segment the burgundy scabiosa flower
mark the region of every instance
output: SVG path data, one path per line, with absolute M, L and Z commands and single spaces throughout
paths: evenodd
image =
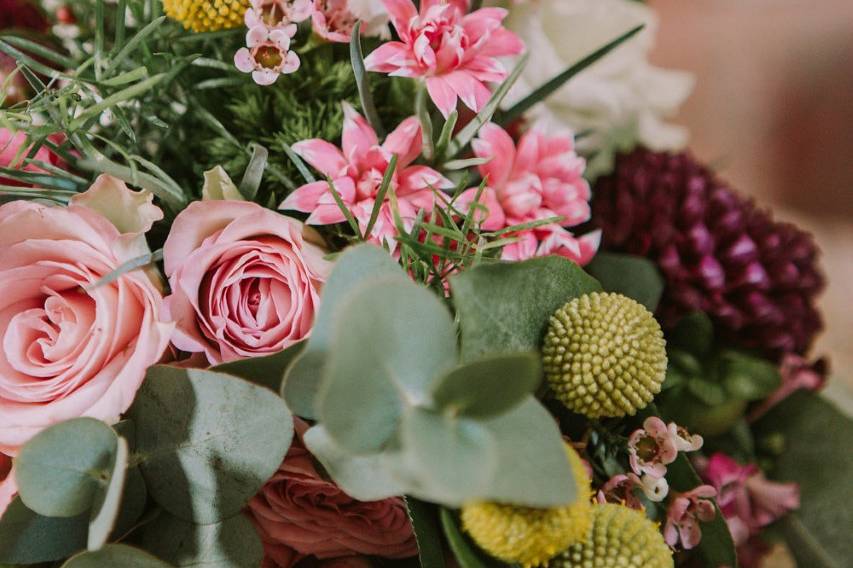
M 593 220 L 603 231 L 603 249 L 645 256 L 656 262 L 666 282 L 666 288 L 657 314 L 665 327 L 674 325 L 683 315 L 701 310 L 711 316 L 722 339 L 744 348 L 757 349 L 770 356 L 806 352 L 822 325 L 814 300 L 824 285 L 817 264 L 818 251 L 810 235 L 790 224 L 774 221 L 770 214 L 734 191 L 688 153 L 670 154 L 640 149 L 618 158 L 614 172 L 598 181 L 594 189 Z

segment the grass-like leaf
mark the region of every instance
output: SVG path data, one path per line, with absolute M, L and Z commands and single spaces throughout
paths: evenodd
M 645 26 L 639 25 L 616 38 L 612 41 L 588 55 L 558 75 L 535 90 L 529 95 L 501 114 L 499 123 L 507 124 L 519 117 L 536 104 L 546 99 L 568 81 L 575 76 L 609 53 L 614 49 L 640 32 Z
M 106 98 L 102 101 L 84 110 L 80 114 L 69 126 L 69 130 L 74 131 L 79 129 L 91 118 L 97 117 L 100 113 L 117 105 L 122 102 L 135 98 L 145 93 L 153 88 L 164 79 L 168 76 L 168 73 L 160 73 L 124 89 Z
M 365 68 L 361 42 L 361 31 L 362 21 L 356 23 L 351 35 L 350 48 L 350 56 L 362 108 L 366 118 L 379 137 L 384 136 L 384 129 L 380 118 L 375 106 L 369 86 L 369 79 Z
M 398 158 L 398 154 L 393 154 L 388 166 L 384 174 L 383 179 L 375 199 L 374 205 L 369 220 L 362 239 L 366 240 L 370 238 L 371 233 L 380 213 L 382 205 L 383 204 L 397 166 Z
M 360 236 L 360 230 L 357 221 L 350 210 L 343 201 L 342 197 L 335 187 L 331 178 L 327 178 L 327 182 L 331 193 L 337 205 L 346 219 L 351 228 L 355 234 L 355 235 Z
M 299 155 L 294 152 L 291 146 L 284 142 L 282 142 L 282 147 L 286 154 L 293 163 L 304 179 L 308 183 L 312 183 L 316 181 L 316 179 Z
M 163 250 L 159 249 L 155 251 L 132 259 L 122 264 L 114 270 L 101 278 L 94 283 L 87 286 L 85 290 L 91 291 L 116 281 L 124 275 L 128 273 L 151 265 L 163 259 Z
M 252 144 L 252 156 L 241 181 L 239 187 L 240 192 L 248 201 L 255 201 L 266 167 L 269 155 L 268 149 L 259 144 Z

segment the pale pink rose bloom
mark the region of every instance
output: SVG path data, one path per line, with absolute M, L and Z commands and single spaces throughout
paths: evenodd
M 0 206 L 0 339 L 0 451 L 12 455 L 38 432 L 61 421 L 84 416 L 114 423 L 130 405 L 145 375 L 146 369 L 160 359 L 168 344 L 173 327 L 161 311 L 162 298 L 156 282 L 143 270 L 128 272 L 109 284 L 93 287 L 96 282 L 130 260 L 147 251 L 143 234 L 163 213 L 151 204 L 151 194 L 131 192 L 121 181 L 102 175 L 90 191 L 76 197 L 68 207 L 51 207 L 32 202 L 15 201 Z M 98 211 L 101 206 L 114 210 L 110 219 Z M 115 210 L 130 203 L 137 209 L 133 212 Z
M 0 452 L 0 519 L 17 494 L 17 487 L 12 472 L 12 461 L 10 457 Z
M 405 558 L 417 554 L 417 548 L 403 499 L 393 498 L 372 502 L 362 502 L 352 499 L 333 483 L 323 478 L 317 470 L 311 455 L 301 439 L 308 427 L 305 422 L 295 418 L 296 437 L 278 471 L 249 503 L 248 509 L 263 541 L 272 544 L 281 544 L 302 554 L 328 559 L 359 555 L 379 556 L 387 558 Z
M 289 24 L 302 22 L 311 17 L 313 10 L 312 0 L 251 0 L 250 7 L 245 13 L 244 20 L 247 28 L 251 29 L 260 26 L 265 26 L 271 29 L 288 26 Z
M 688 492 L 679 494 L 671 501 L 667 511 L 667 518 L 663 533 L 666 543 L 673 547 L 680 541 L 682 548 L 689 550 L 697 546 L 701 541 L 702 536 L 700 522 L 709 522 L 715 518 L 716 512 L 712 499 L 717 493 L 715 489 L 708 485 L 702 485 Z
M 419 12 L 411 0 L 384 0 L 391 22 L 401 40 L 384 43 L 365 59 L 366 68 L 371 71 L 387 73 L 393 76 L 424 78 L 430 97 L 446 118 L 455 108 L 459 99 L 472 110 L 479 112 L 492 95 L 485 83 L 498 83 L 504 80 L 508 73 L 498 58 L 520 54 L 524 48 L 523 41 L 502 26 L 508 11 L 500 8 L 483 8 L 466 15 L 467 3 L 450 3 L 439 0 L 421 0 Z
M 26 141 L 26 135 L 23 131 L 19 131 L 14 134 L 8 129 L 0 127 L 0 167 L 9 169 L 13 169 L 36 173 L 44 173 L 43 169 L 31 164 L 23 165 L 23 161 L 30 148 L 19 150 Z M 64 164 L 60 158 L 43 145 L 33 158 L 38 161 L 64 168 Z M 22 184 L 14 180 L 8 179 L 0 175 L 0 184 L 18 186 Z M 17 155 L 20 150 L 21 154 Z
M 280 75 L 293 73 L 299 69 L 301 63 L 297 54 L 290 50 L 291 39 L 297 31 L 295 23 L 278 28 L 270 28 L 261 24 L 250 29 L 247 34 L 246 39 L 247 46 L 238 50 L 234 57 L 234 62 L 237 69 L 245 73 L 252 73 L 253 80 L 259 85 L 266 86 L 275 83 Z
M 399 212 L 406 229 L 410 228 L 420 210 L 432 211 L 434 204 L 434 189 L 452 188 L 454 184 L 432 168 L 411 163 L 420 156 L 422 148 L 422 133 L 419 121 L 415 116 L 405 120 L 380 145 L 374 130 L 350 105 L 345 103 L 342 150 L 327 141 L 315 139 L 298 142 L 292 149 L 325 176 L 331 179 L 343 202 L 357 220 L 362 232 L 366 230 L 383 178 L 393 155 L 398 155 L 398 162 L 391 180 L 391 188 L 397 197 Z M 327 181 L 316 181 L 302 186 L 289 195 L 281 205 L 281 209 L 310 213 L 307 223 L 311 225 L 324 225 L 344 222 L 346 217 L 337 204 Z M 379 244 L 386 243 L 392 251 L 396 250 L 396 230 L 389 197 L 386 193 L 378 221 L 369 235 L 369 241 Z
M 298 221 L 250 202 L 218 200 L 193 202 L 176 217 L 164 247 L 164 262 L 172 293 L 165 301 L 166 311 L 178 324 L 172 339 L 177 348 L 190 353 L 204 353 L 211 364 L 277 353 L 308 337 L 319 305 L 320 289 L 332 266 L 324 258 L 324 249 L 306 240 L 305 226 Z
M 480 214 L 481 228 L 490 231 L 553 217 L 562 217 L 561 221 L 512 234 L 518 241 L 503 248 L 502 259 L 515 261 L 524 260 L 535 256 L 560 255 L 583 265 L 591 260 L 599 246 L 601 232 L 594 232 L 578 238 L 564 228 L 586 222 L 590 216 L 590 188 L 583 176 L 585 161 L 575 153 L 573 135 L 568 132 L 549 135 L 538 125 L 523 135 L 517 146 L 509 134 L 498 125 L 490 123 L 484 126 L 472 144 L 476 156 L 489 161 L 478 168 L 488 185 L 481 195 L 479 204 L 487 209 L 488 215 Z M 467 210 L 476 197 L 478 188 L 472 188 L 465 191 L 456 202 L 462 210 Z

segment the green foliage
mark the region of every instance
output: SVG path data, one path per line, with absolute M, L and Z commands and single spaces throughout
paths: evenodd
M 405 500 L 409 516 L 418 547 L 420 568 L 444 568 L 445 564 L 443 550 L 443 544 L 438 526 L 437 508 L 433 505 L 407 496 Z
M 213 367 L 211 370 L 241 378 L 257 385 L 265 387 L 277 392 L 281 389 L 285 371 L 300 354 L 304 347 L 304 342 L 300 342 L 278 353 L 262 357 L 256 357 L 236 360 Z
M 110 544 L 98 551 L 82 553 L 71 558 L 63 564 L 61 568 L 102 568 L 108 566 L 127 568 L 170 568 L 169 565 L 146 552 L 123 544 Z
M 26 507 L 19 497 L 14 499 L 0 519 L 0 562 L 12 564 L 31 564 L 56 561 L 67 557 L 86 548 L 88 525 L 88 514 L 84 513 L 75 517 L 63 518 L 41 516 Z
M 463 361 L 471 361 L 489 353 L 500 353 L 537 350 L 540 346 L 552 314 L 567 302 L 584 294 L 601 290 L 601 286 L 574 263 L 560 257 L 544 257 L 518 263 L 505 263 L 478 266 L 450 278 L 453 295 L 453 301 L 460 321 Z
M 179 519 L 167 513 L 161 513 L 157 518 L 142 529 L 139 541 L 146 550 L 176 567 L 193 566 L 203 566 L 209 568 L 256 568 L 261 565 L 263 557 L 263 547 L 257 531 L 245 515 L 239 514 L 218 523 L 202 525 L 195 525 Z
M 81 418 L 61 423 L 42 431 L 23 447 L 15 461 L 16 475 L 22 500 L 29 508 L 42 515 L 56 517 L 73 517 L 90 510 L 100 493 L 109 486 L 114 470 L 123 478 L 125 469 L 116 461 L 118 441 L 117 436 L 110 427 L 97 420 L 89 418 Z M 115 497 L 115 491 L 111 491 L 111 496 Z
M 499 568 L 509 566 L 490 557 L 481 551 L 462 530 L 460 520 L 457 513 L 446 508 L 441 508 L 440 513 L 441 526 L 450 548 L 461 568 Z
M 93 514 L 90 522 L 87 546 L 88 550 L 98 550 L 106 544 L 120 514 L 120 510 L 127 474 L 129 449 L 127 442 L 124 438 L 118 437 L 113 462 L 113 466 L 109 474 L 109 481 L 105 489 L 100 494 L 93 508 Z
M 313 380 L 310 410 L 319 422 L 305 436 L 306 444 L 338 483 L 351 495 L 364 501 L 404 493 L 435 502 L 457 505 L 466 500 L 480 498 L 537 506 L 565 504 L 575 499 L 570 469 L 558 428 L 546 410 L 529 394 L 541 379 L 538 361 L 529 354 L 506 351 L 457 366 L 456 334 L 449 312 L 438 297 L 404 277 L 397 266 L 391 267 L 380 249 L 363 244 L 343 254 L 328 281 L 314 333 L 305 351 L 288 373 L 284 388 L 287 396 L 295 376 L 305 383 Z M 371 263 L 375 270 L 364 270 Z
M 181 519 L 207 524 L 218 522 L 239 512 L 248 501 L 276 471 L 289 447 L 293 432 L 292 418 L 282 400 L 269 390 L 231 376 L 214 372 L 156 365 L 150 369 L 129 414 L 136 425 L 136 439 L 141 469 L 152 497 L 163 508 Z
M 662 295 L 664 286 L 663 280 L 655 264 L 645 258 L 631 255 L 603 252 L 599 252 L 586 268 L 587 272 L 599 281 L 606 292 L 618 293 L 631 298 L 642 304 L 651 312 L 655 311 Z
M 798 392 L 767 413 L 753 428 L 760 447 L 770 438 L 782 439 L 784 448 L 770 472 L 772 479 L 799 483 L 801 507 L 782 521 L 780 528 L 800 566 L 823 568 L 847 566 L 853 554 L 853 542 L 850 538 L 850 528 L 853 524 L 853 510 L 849 507 L 850 473 L 853 469 L 853 420 L 824 398 L 809 392 Z

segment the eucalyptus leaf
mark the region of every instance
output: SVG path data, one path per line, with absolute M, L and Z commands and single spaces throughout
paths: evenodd
M 397 276 L 402 280 L 407 278 L 398 264 L 382 249 L 373 245 L 364 244 L 349 248 L 340 255 L 323 289 L 320 309 L 316 316 L 311 335 L 304 350 L 287 371 L 282 389 L 282 393 L 290 408 L 296 415 L 306 418 L 313 419 L 317 417 L 315 402 L 326 357 L 334 327 L 334 319 L 337 311 L 343 301 L 361 284 L 374 279 Z
M 184 521 L 166 513 L 162 513 L 152 522 L 146 525 L 141 531 L 140 542 L 144 548 L 177 567 L 192 566 L 203 566 L 209 568 L 256 568 L 261 565 L 264 556 L 262 543 L 256 529 L 245 515 L 239 514 L 219 523 L 204 525 L 197 525 Z
M 40 514 L 53 517 L 73 517 L 89 510 L 100 492 L 109 481 L 117 446 L 117 436 L 111 428 L 102 422 L 91 418 L 79 418 L 57 424 L 39 433 L 22 448 L 15 461 L 16 478 L 21 498 L 28 507 Z
M 340 487 L 349 495 L 361 501 L 374 501 L 400 495 L 406 492 L 406 486 L 390 474 L 382 465 L 381 454 L 362 456 L 354 456 L 343 450 L 331 439 L 323 426 L 318 425 L 311 428 L 304 434 L 303 439 L 306 446 Z
M 384 280 L 364 284 L 347 298 L 340 307 L 335 321 L 331 351 L 326 354 L 327 360 L 317 406 L 321 422 L 336 443 L 353 453 L 371 453 L 380 450 L 394 434 L 405 407 L 430 403 L 430 395 L 435 382 L 453 363 L 456 357 L 456 336 L 450 313 L 439 298 L 425 288 L 395 276 Z
M 550 507 L 567 505 L 582 497 L 576 494 L 576 483 L 572 482 L 573 473 L 567 458 L 561 433 L 554 419 L 541 403 L 532 396 L 528 396 L 524 402 L 507 413 L 482 423 L 491 433 L 496 443 L 498 461 L 495 476 L 478 492 L 486 499 L 534 507 Z
M 238 513 L 248 501 L 276 471 L 288 449 L 293 435 L 292 418 L 283 401 L 271 391 L 230 375 L 209 371 L 155 365 L 150 370 L 128 415 L 136 423 L 137 449 L 142 461 L 140 466 L 152 498 L 166 510 L 184 520 L 207 524 L 214 523 Z
M 461 505 L 466 500 L 481 493 L 482 489 L 497 473 L 498 455 L 495 441 L 490 431 L 476 421 L 443 415 L 424 409 L 415 407 L 407 410 L 403 417 L 401 428 L 401 437 L 404 450 L 403 458 L 412 471 L 417 473 L 416 487 L 410 488 L 410 492 L 428 499 Z
M 92 518 L 90 522 L 87 545 L 88 550 L 97 550 L 105 545 L 119 517 L 127 474 L 128 458 L 128 444 L 124 438 L 118 437 L 113 464 L 108 483 L 92 510 Z
M 723 383 L 728 393 L 739 399 L 751 401 L 764 399 L 776 390 L 781 385 L 781 376 L 777 366 L 766 360 L 743 353 L 730 350 L 721 354 L 720 371 Z
M 654 263 L 646 258 L 632 255 L 603 252 L 599 252 L 590 264 L 586 267 L 586 271 L 600 282 L 605 291 L 622 294 L 635 300 L 643 305 L 651 312 L 655 311 L 662 295 L 664 287 L 663 279 Z
M 133 568 L 172 568 L 168 564 L 146 552 L 123 544 L 110 544 L 97 551 L 82 553 L 71 558 L 63 564 L 61 568 L 99 568 L 110 567 Z
M 300 342 L 276 354 L 260 357 L 241 359 L 218 365 L 210 370 L 239 377 L 260 386 L 266 387 L 276 392 L 280 390 L 284 376 L 286 370 L 299 355 L 304 347 L 304 342 Z
M 531 393 L 535 390 L 541 381 L 542 373 L 539 355 L 534 353 L 517 353 L 491 356 L 458 366 L 442 377 L 434 389 L 433 396 L 437 407 L 449 413 L 479 418 L 499 415 L 519 404 Z
M 460 321 L 462 342 L 462 361 L 477 360 L 486 354 L 537 350 L 545 334 L 551 315 L 568 301 L 588 293 L 601 290 L 601 285 L 574 263 L 561 257 L 551 256 L 515 263 L 482 264 L 450 278 L 454 304 Z
M 12 564 L 33 564 L 61 560 L 86 548 L 88 527 L 88 514 L 84 513 L 75 517 L 63 518 L 42 516 L 27 508 L 19 497 L 14 499 L 0 519 L 0 562 Z
M 771 436 L 784 438 L 786 448 L 769 474 L 774 480 L 799 483 L 801 507 L 782 522 L 781 529 L 801 566 L 820 568 L 848 566 L 853 554 L 853 541 L 850 537 L 850 528 L 853 524 L 853 511 L 849 504 L 850 486 L 850 473 L 853 469 L 853 419 L 841 412 L 838 407 L 821 396 L 802 391 L 793 395 L 770 411 L 754 425 L 755 439 L 760 440 Z

